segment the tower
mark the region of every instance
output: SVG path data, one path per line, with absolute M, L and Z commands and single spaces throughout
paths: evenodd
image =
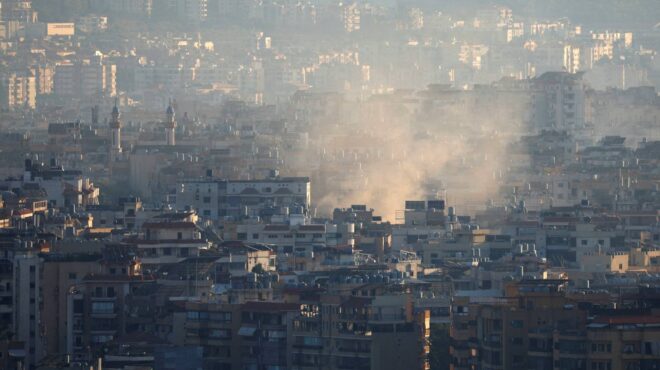
M 120 115 L 119 110 L 117 106 L 117 102 L 115 99 L 115 104 L 112 111 L 111 118 L 109 125 L 112 132 L 111 135 L 110 160 L 112 162 L 116 161 L 120 155 L 122 151 L 121 142 L 121 126 Z
M 166 111 L 166 119 L 165 123 L 166 133 L 166 137 L 167 145 L 174 146 L 175 144 L 175 131 L 177 124 L 175 118 L 175 113 L 172 105 L 172 101 L 170 101 Z

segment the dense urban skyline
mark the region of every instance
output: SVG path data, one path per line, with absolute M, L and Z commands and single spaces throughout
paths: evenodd
M 468 370 L 660 370 L 660 7 L 655 0 L 41 0 L 0 0 L 0 369 L 245 370 L 379 369 Z

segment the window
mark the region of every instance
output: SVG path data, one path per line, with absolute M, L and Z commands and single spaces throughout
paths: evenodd
M 602 342 L 600 343 L 592 344 L 592 352 L 611 353 L 611 347 L 612 349 L 611 343 L 606 343 Z
M 183 238 L 183 233 L 181 232 L 177 232 L 177 238 L 178 240 L 182 240 Z
M 107 290 L 107 297 L 115 297 L 116 295 L 116 293 L 114 287 L 108 287 Z
M 92 313 L 97 314 L 110 314 L 114 313 L 114 303 L 112 302 L 92 302 Z
M 163 248 L 163 253 L 165 256 L 169 256 L 172 255 L 172 248 L 166 247 L 167 248 Z
M 211 329 L 209 333 L 209 337 L 211 338 L 230 339 L 231 337 L 231 333 L 229 330 L 225 329 Z
M 240 240 L 247 240 L 247 233 L 237 233 L 237 239 Z
M 611 363 L 610 361 L 592 361 L 591 364 L 591 369 L 594 370 L 612 370 Z
M 97 297 L 102 297 L 103 295 L 103 291 L 102 287 L 96 287 L 95 290 L 94 296 Z
M 317 337 L 302 337 L 302 341 L 303 345 L 310 346 L 321 346 L 322 344 L 321 338 Z
M 253 233 L 252 235 L 252 239 L 259 239 L 259 234 L 257 233 Z
M 203 203 L 206 203 L 207 204 L 211 202 L 211 197 L 203 197 Z
M 77 278 L 77 274 L 72 272 L 73 273 L 68 273 L 68 279 L 73 280 L 75 280 Z
M 232 313 L 230 312 L 211 312 L 209 315 L 211 321 L 222 322 L 230 322 L 232 318 Z
M 323 238 L 323 234 L 318 233 L 314 233 L 313 236 L 313 238 Z
M 209 312 L 192 311 L 188 311 L 186 316 L 188 320 L 208 320 L 209 316 Z
M 511 323 L 511 327 L 516 328 L 523 328 L 524 326 L 524 324 L 522 320 L 512 320 Z
M 84 301 L 80 299 L 77 299 L 73 301 L 73 313 L 76 314 L 82 314 L 84 309 Z
M 622 349 L 623 354 L 624 353 L 629 354 L 634 353 L 638 353 L 638 352 L 634 343 L 625 343 Z
M 92 343 L 99 344 L 107 342 L 112 340 L 113 339 L 112 335 L 95 335 L 91 337 L 91 339 Z
M 181 257 L 185 257 L 189 256 L 189 249 L 187 248 L 180 248 L 179 251 L 179 256 Z

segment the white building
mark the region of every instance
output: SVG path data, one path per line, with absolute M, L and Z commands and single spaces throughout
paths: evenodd
M 203 239 L 200 229 L 195 224 L 197 217 L 194 213 L 175 213 L 154 217 L 148 222 L 142 223 L 142 238 L 130 241 L 137 246 L 143 264 L 161 264 L 178 263 L 190 257 L 195 257 L 199 256 L 200 250 L 207 249 L 211 246 L 207 239 Z
M 215 220 L 225 217 L 259 216 L 261 210 L 270 207 L 285 207 L 291 210 L 291 213 L 306 214 L 310 208 L 311 202 L 311 184 L 308 177 L 276 177 L 260 180 L 215 180 L 210 177 L 206 179 L 186 181 L 178 184 L 175 204 L 177 210 L 196 210 L 202 217 Z

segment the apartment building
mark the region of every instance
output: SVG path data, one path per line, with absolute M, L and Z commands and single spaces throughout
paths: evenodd
M 30 73 L 18 73 L 14 72 L 0 77 L 0 107 L 11 110 L 35 109 L 37 102 L 37 81 L 34 75 Z
M 311 202 L 311 184 L 309 178 L 281 177 L 274 176 L 263 180 L 217 180 L 210 178 L 202 180 L 193 180 L 179 183 L 177 187 L 176 206 L 177 210 L 195 209 L 201 217 L 217 220 L 227 217 L 236 218 L 247 216 L 260 216 L 263 210 L 270 207 L 286 207 L 288 212 L 305 214 L 309 210 Z
M 198 257 L 201 250 L 208 249 L 210 245 L 209 241 L 203 237 L 201 232 L 196 223 L 197 217 L 194 213 L 188 212 L 186 213 L 175 213 L 159 215 L 142 224 L 140 236 L 126 240 L 131 244 L 136 246 L 143 264 L 150 265 L 170 264 L 180 262 L 190 257 Z

